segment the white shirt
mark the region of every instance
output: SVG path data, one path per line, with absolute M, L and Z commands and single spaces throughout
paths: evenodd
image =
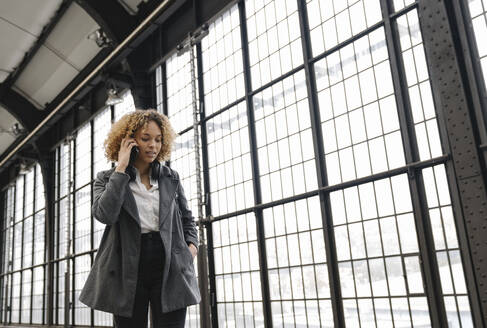
M 159 190 L 158 181 L 152 178 L 150 172 L 149 173 L 151 187 L 147 190 L 146 186 L 142 183 L 139 172 L 135 167 L 136 176 L 135 180 L 129 182 L 129 186 L 131 189 L 135 199 L 140 220 L 141 232 L 146 233 L 152 231 L 159 231 Z

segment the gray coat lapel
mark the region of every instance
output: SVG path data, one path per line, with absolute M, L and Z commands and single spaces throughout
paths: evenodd
M 127 182 L 126 189 L 126 190 L 122 206 L 126 211 L 137 223 L 140 227 L 140 220 L 137 207 L 136 202 L 131 189 L 130 188 L 128 183 Z M 111 168 L 113 169 L 108 170 L 106 175 L 104 176 L 107 182 L 110 176 L 114 172 L 115 168 Z
M 136 202 L 129 184 L 126 185 L 126 190 L 124 200 L 122 206 L 135 220 L 140 227 L 140 220 L 137 207 Z
M 160 199 L 159 210 L 159 219 L 160 217 L 159 225 L 160 227 L 165 223 L 167 215 L 171 212 L 170 207 L 174 198 L 175 198 L 178 180 L 171 172 L 169 168 L 161 164 L 161 173 L 159 179 L 159 195 Z

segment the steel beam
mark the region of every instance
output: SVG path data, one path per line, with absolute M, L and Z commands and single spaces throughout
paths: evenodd
M 450 189 L 459 191 L 459 196 L 454 195 L 454 207 L 460 207 L 455 212 L 455 216 L 460 247 L 462 251 L 463 263 L 469 265 L 469 255 L 471 255 L 471 268 L 466 268 L 466 277 L 474 324 L 479 327 L 485 326 L 487 319 L 487 263 L 485 259 L 487 252 L 487 244 L 485 240 L 485 229 L 487 229 L 487 197 L 485 177 L 481 163 L 481 154 L 478 147 L 480 143 L 478 137 L 475 132 L 478 127 L 472 106 L 470 85 L 457 50 L 459 45 L 454 36 L 458 33 L 454 28 L 456 24 L 454 15 L 449 15 L 449 5 L 447 1 L 435 1 L 419 0 L 418 15 L 424 42 L 426 59 L 430 75 L 433 92 L 433 96 L 444 133 L 443 139 L 447 139 L 450 148 L 452 160 L 450 170 L 448 170 Z

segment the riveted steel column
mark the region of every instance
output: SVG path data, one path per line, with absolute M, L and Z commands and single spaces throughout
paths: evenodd
M 427 204 L 425 188 L 421 170 L 411 170 L 408 175 L 409 187 L 417 233 L 423 279 L 425 286 L 425 293 L 428 301 L 431 323 L 433 327 L 448 327 L 448 322 L 445 307 L 442 296 L 441 283 L 436 255 L 434 251 L 434 242 Z M 391 0 L 381 0 L 381 8 L 391 69 L 397 105 L 406 162 L 410 163 L 419 161 L 420 157 L 415 132 L 408 89 L 406 82 L 406 74 L 399 44 L 399 34 L 396 22 L 391 19 L 392 11 Z
M 478 137 L 475 133 L 475 118 L 472 113 L 474 109 L 468 95 L 468 82 L 457 55 L 454 34 L 458 32 L 451 28 L 455 26 L 454 18 L 449 16 L 446 1 L 434 1 L 420 0 L 418 10 L 419 21 L 423 35 L 426 58 L 428 65 L 436 107 L 441 113 L 442 122 L 449 142 L 452 160 L 452 169 L 448 171 L 450 175 L 454 174 L 459 191 L 458 203 L 462 210 L 456 211 L 456 221 L 463 258 L 463 263 L 468 265 L 468 253 L 471 254 L 473 269 L 467 268 L 466 276 L 473 316 L 476 326 L 483 327 L 487 318 L 487 244 L 486 240 L 487 224 L 487 197 L 485 181 L 485 173 L 481 168 Z M 467 236 L 461 236 L 464 226 Z M 481 313 L 476 313 L 479 304 Z M 458 214 L 463 213 L 463 217 Z

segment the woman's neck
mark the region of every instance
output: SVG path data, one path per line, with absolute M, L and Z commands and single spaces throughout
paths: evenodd
M 137 169 L 140 175 L 140 176 L 147 175 L 149 174 L 150 166 L 150 164 L 148 163 L 135 161 L 134 165 Z

